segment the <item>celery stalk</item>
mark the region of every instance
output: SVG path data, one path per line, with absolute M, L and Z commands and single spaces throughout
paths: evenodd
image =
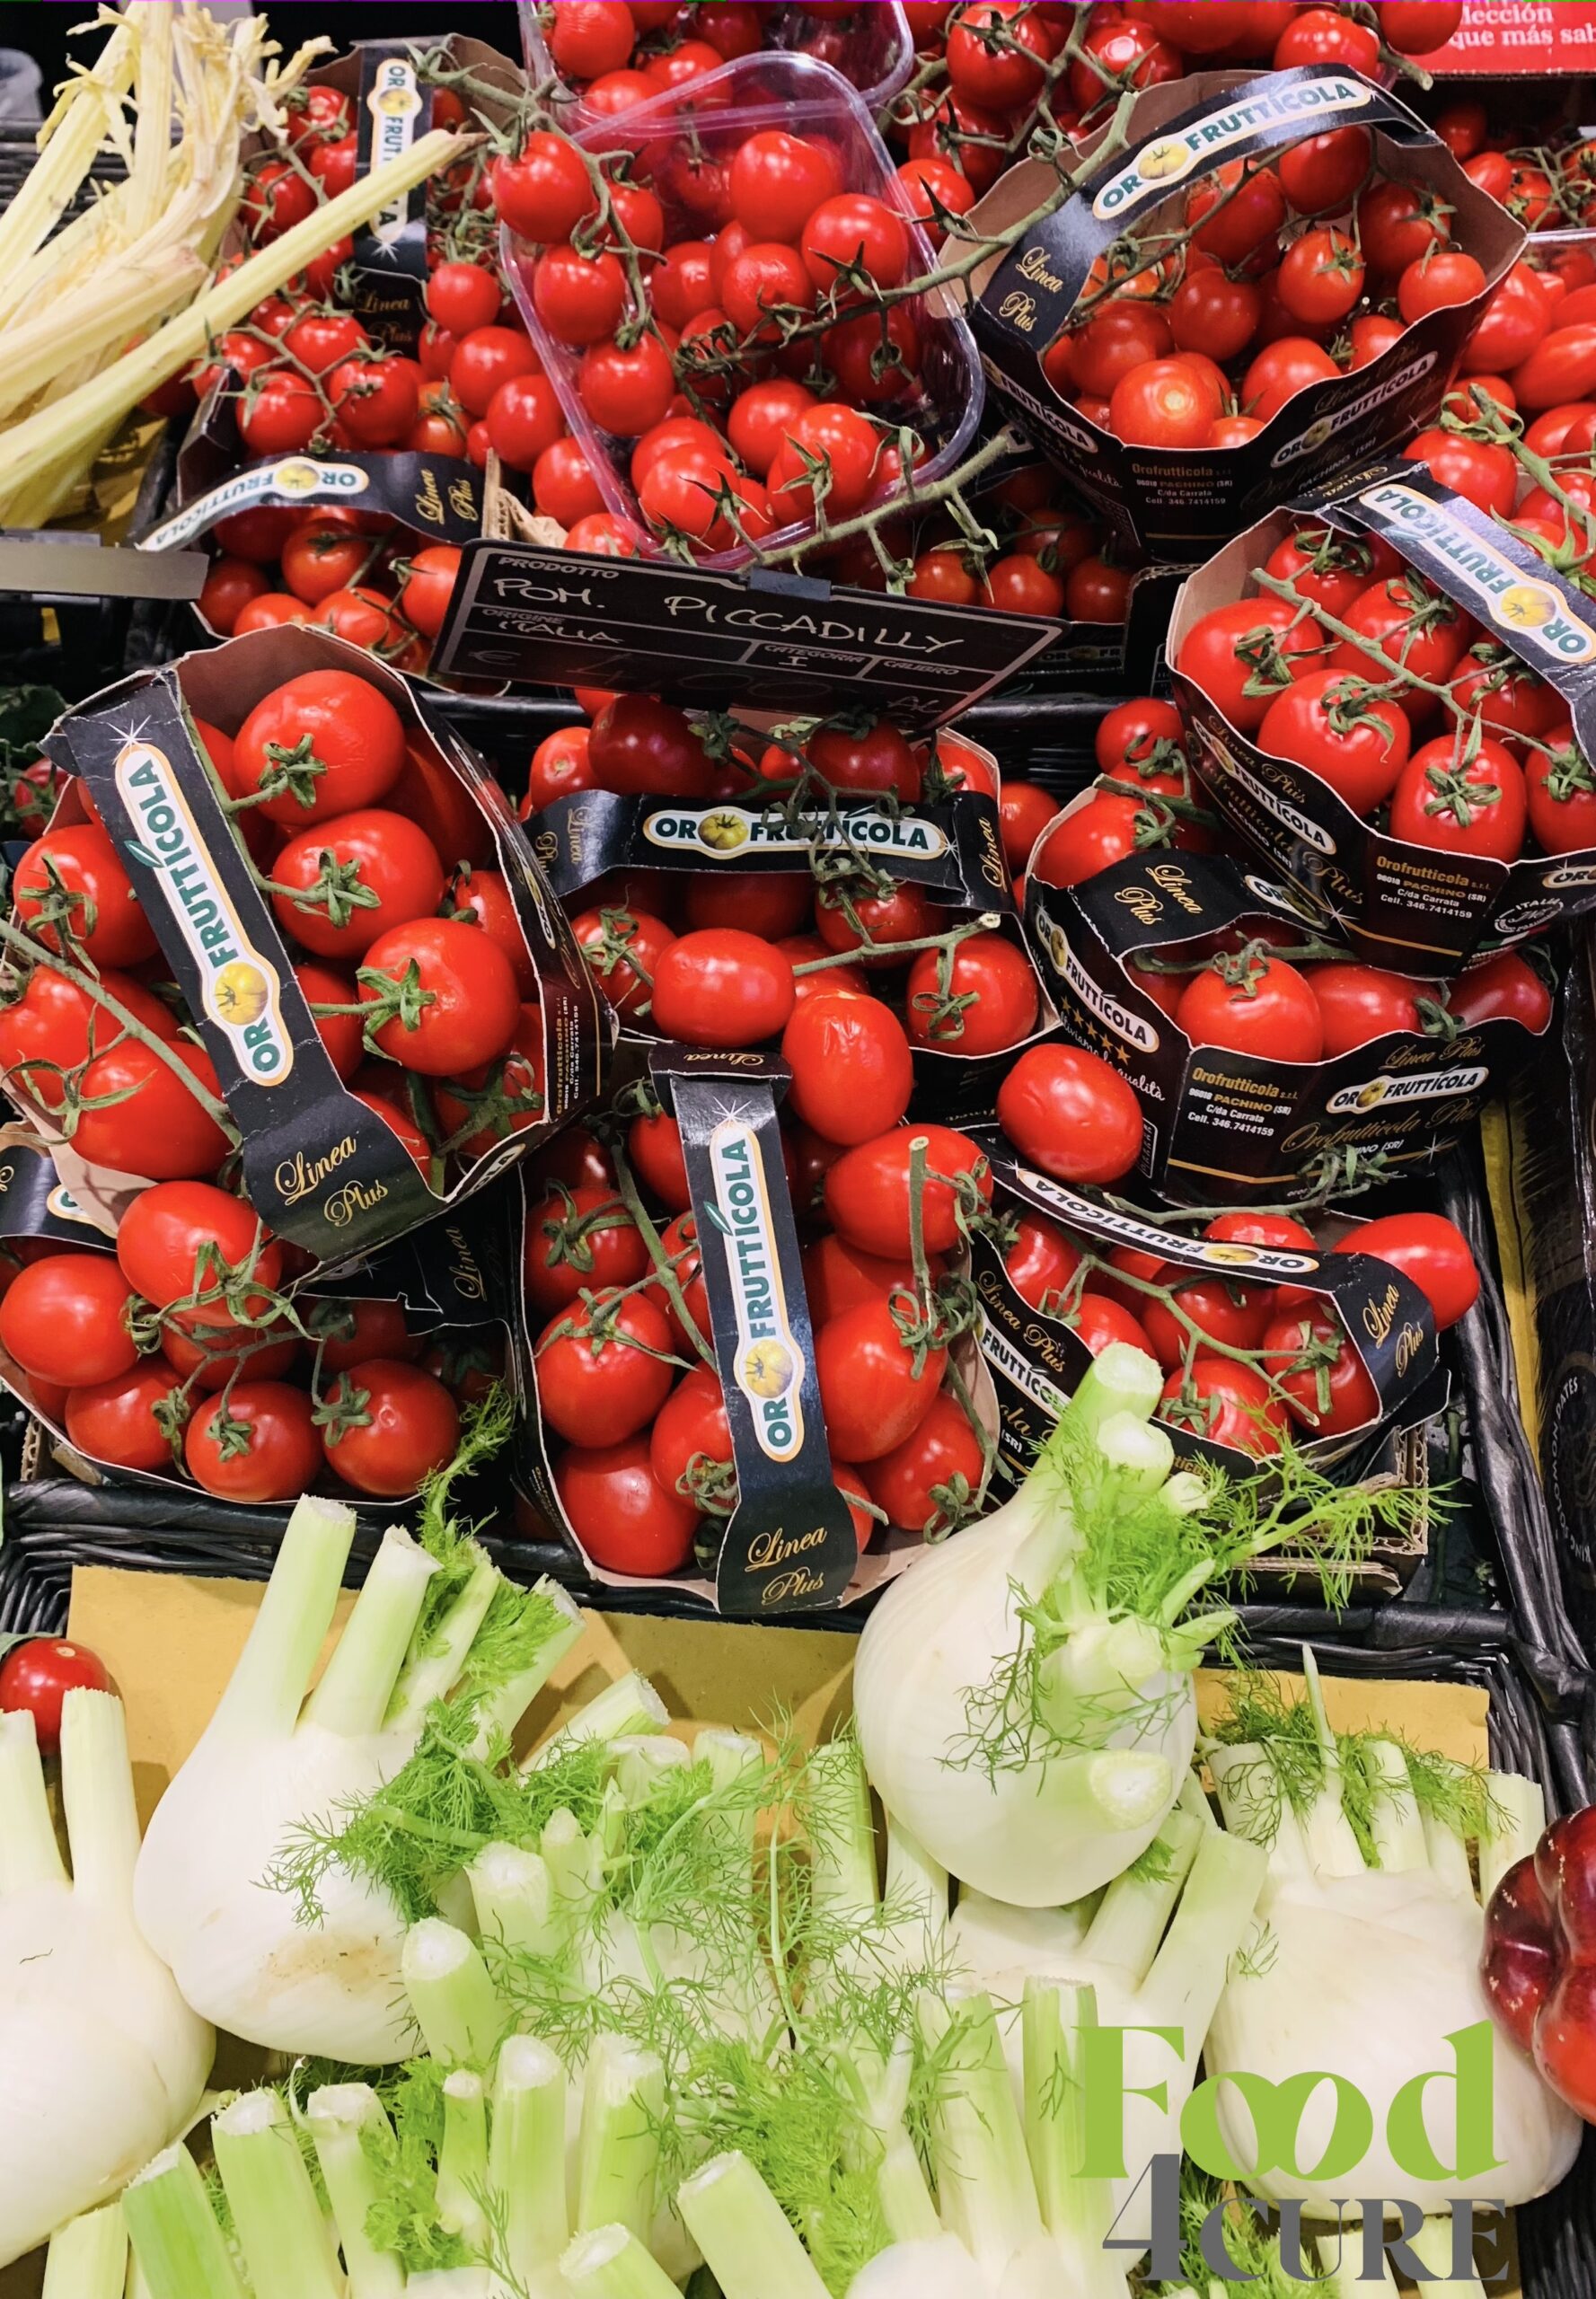
M 123 2208 L 134 2252 L 153 2299 L 245 2299 L 244 2290 L 225 2241 L 217 2224 L 197 2165 L 183 2145 L 175 2145 L 156 2156 L 124 2190 Z
M 320 2207 L 295 2134 L 278 2095 L 269 2090 L 245 2093 L 211 2118 L 212 2145 L 255 2299 L 345 2299 L 345 2287 L 330 2232 Z

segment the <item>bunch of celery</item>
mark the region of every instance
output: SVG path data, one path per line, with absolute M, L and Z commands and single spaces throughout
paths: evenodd
M 280 66 L 264 19 L 247 13 L 224 25 L 188 1 L 130 0 L 119 12 L 102 5 L 98 18 L 110 34 L 93 66 L 70 78 L 40 132 L 40 157 L 0 222 L 0 524 L 39 526 L 65 507 L 127 414 L 313 258 L 445 163 L 461 148 L 460 138 L 436 132 L 368 175 L 219 281 L 212 279 L 241 192 L 249 137 L 280 140 L 288 126 L 281 101 L 329 42 L 317 39 Z M 59 223 L 108 142 L 126 159 L 128 175 L 66 225 Z

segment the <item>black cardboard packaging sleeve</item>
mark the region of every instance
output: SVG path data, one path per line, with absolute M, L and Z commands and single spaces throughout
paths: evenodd
M 1513 863 L 1412 845 L 1362 819 L 1321 778 L 1239 735 L 1191 679 L 1177 674 L 1177 691 L 1191 737 L 1191 762 L 1222 814 L 1270 865 L 1288 876 L 1362 959 L 1417 975 L 1450 975 L 1479 948 L 1518 943 L 1596 907 L 1596 850 L 1522 856 Z M 1596 757 L 1596 603 L 1554 571 L 1535 551 L 1415 463 L 1398 461 L 1310 512 L 1276 513 L 1230 543 L 1185 584 L 1168 641 L 1172 664 L 1204 614 L 1248 593 L 1252 575 L 1292 531 L 1313 520 L 1384 539 L 1420 574 L 1556 690 L 1567 704 L 1580 749 Z
M 1348 69 L 1308 66 L 1261 77 L 1205 73 L 1143 91 L 1130 114 L 1125 145 L 1104 159 L 1078 192 L 974 274 L 972 321 L 992 387 L 1069 472 L 1073 485 L 1123 539 L 1166 562 L 1188 564 L 1282 500 L 1324 486 L 1434 420 L 1466 337 L 1487 296 L 1525 244 L 1523 229 L 1472 184 L 1449 152 L 1403 105 Z M 1347 124 L 1369 126 L 1389 172 L 1428 188 L 1452 208 L 1454 240 L 1482 263 L 1486 288 L 1470 303 L 1428 313 L 1369 366 L 1301 391 L 1243 446 L 1209 451 L 1130 447 L 1084 417 L 1052 387 L 1041 363 L 1088 284 L 1095 262 L 1180 188 L 1232 163 Z M 971 212 L 972 227 L 992 235 L 1010 229 L 1044 207 L 1057 180 L 1050 163 L 1027 159 L 1004 175 Z
M 1537 1041 L 1517 1022 L 1491 1021 L 1448 1036 L 1393 1033 L 1327 1061 L 1287 1062 L 1193 1044 L 1137 981 L 1128 962 L 1139 954 L 1172 962 L 1198 961 L 1240 940 L 1260 939 L 1287 954 L 1316 931 L 1299 898 L 1262 873 L 1221 857 L 1152 851 L 1118 865 L 1072 889 L 1047 888 L 1032 874 L 1027 887 L 1027 930 L 1069 1040 L 1100 1055 L 1133 1085 L 1144 1117 L 1139 1170 L 1156 1190 L 1180 1202 L 1251 1202 L 1309 1195 L 1326 1176 L 1376 1161 L 1394 1177 L 1424 1171 L 1451 1147 Z
M 251 1201 L 270 1229 L 326 1264 L 341 1264 L 373 1251 L 486 1185 L 495 1174 L 578 1113 L 599 1091 L 607 1038 L 591 978 L 498 783 L 446 723 L 426 716 L 404 680 L 364 651 L 323 633 L 287 626 L 249 635 L 131 679 L 66 713 L 48 741 L 51 757 L 84 780 L 117 844 L 214 1061 L 242 1144 L 243 1178 Z M 495 865 L 505 876 L 537 976 L 542 1025 L 545 1106 L 542 1115 L 471 1165 L 445 1197 L 434 1193 L 393 1131 L 340 1084 L 293 972 L 293 960 L 195 744 L 193 716 L 233 735 L 259 700 L 297 674 L 336 667 L 374 684 L 397 709 L 410 744 L 460 782 L 481 814 Z
M 994 1128 L 977 1134 L 991 1160 L 1000 1210 L 1028 1209 L 1064 1227 L 1076 1246 L 1104 1257 L 1117 1246 L 1161 1255 L 1173 1270 L 1241 1282 L 1291 1283 L 1319 1296 L 1336 1312 L 1373 1385 L 1380 1406 L 1377 1417 L 1357 1431 L 1320 1439 L 1299 1431 L 1298 1443 L 1321 1467 L 1344 1461 L 1356 1474 L 1395 1418 L 1425 1417 L 1436 1408 L 1440 1377 L 1433 1320 L 1424 1295 L 1401 1272 L 1374 1258 L 1329 1250 L 1359 1225 L 1339 1218 L 1317 1225 L 1321 1254 L 1205 1239 L 1140 1219 L 1134 1211 L 1055 1182 L 1029 1167 Z M 1012 1284 L 995 1241 L 979 1234 L 973 1242 L 973 1274 L 986 1316 L 982 1344 L 999 1398 L 1001 1455 L 1012 1475 L 1022 1475 L 1092 1360 L 1074 1329 L 1027 1303 Z M 1168 1427 L 1177 1458 L 1244 1475 L 1257 1467 L 1253 1458 L 1175 1421 Z

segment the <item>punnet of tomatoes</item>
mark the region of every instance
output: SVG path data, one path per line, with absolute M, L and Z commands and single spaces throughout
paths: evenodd
M 1080 485 L 1118 527 L 1168 560 L 1198 556 L 1197 544 L 1235 533 L 1243 512 L 1330 480 L 1433 419 L 1471 324 L 1522 248 L 1522 232 L 1398 102 L 1344 71 L 1311 82 L 1213 74 L 1139 94 L 1127 120 L 1089 145 L 1081 185 L 1063 210 L 1050 201 L 1051 168 L 1026 159 L 971 211 L 971 228 L 1001 242 L 973 271 L 973 318 L 996 393 L 1079 462 Z M 1202 108 L 1196 123 L 1171 133 L 1173 122 Z
M 598 1088 L 600 1026 L 595 999 L 503 795 L 447 731 L 428 722 L 394 674 L 324 633 L 263 632 L 190 657 L 141 685 L 132 735 L 127 698 L 68 712 L 52 740 L 56 759 L 79 769 L 53 822 L 20 859 L 12 876 L 0 1070 L 7 1092 L 93 1176 L 214 1182 L 242 1190 L 274 1235 L 323 1264 L 376 1247 L 475 1191 Z
M 1460 409 L 1416 439 L 1384 475 L 1331 502 L 1331 520 L 1278 514 L 1239 540 L 1185 586 L 1169 642 L 1196 768 L 1219 810 L 1294 881 L 1361 955 L 1424 974 L 1447 974 L 1480 947 L 1513 944 L 1592 908 L 1596 844 L 1596 725 L 1576 664 L 1592 641 L 1585 494 L 1594 489 L 1588 452 L 1551 460 L 1529 445 L 1530 431 L 1475 385 L 1472 418 Z
M 886 136 L 922 188 L 921 197 L 961 215 L 1037 137 L 1073 140 L 1099 128 L 1123 95 L 1218 69 L 1256 72 L 1304 66 L 1352 68 L 1371 78 L 1418 80 L 1411 57 L 1427 55 L 1451 37 L 1463 15 L 1457 0 L 1376 0 L 1375 5 L 1311 4 L 1306 0 L 1111 0 L 1083 6 L 1071 0 L 912 0 L 905 8 L 916 48 L 913 77 L 886 113 Z
M 820 4 L 769 4 L 766 0 L 555 0 L 542 8 L 524 0 L 520 11 L 527 75 L 536 86 L 551 86 L 562 116 L 579 123 L 611 116 L 688 85 L 733 61 L 770 48 L 803 54 L 841 74 L 874 112 L 895 95 L 913 69 L 914 45 L 906 11 L 894 0 L 820 0 Z
M 523 806 L 535 846 L 546 845 L 578 945 L 625 1039 L 665 1039 L 728 1050 L 776 1046 L 799 1074 L 789 1105 L 840 1139 L 860 1139 L 904 1115 L 917 1076 L 929 1094 L 991 1097 L 1013 1052 L 1054 1021 L 1021 935 L 1004 851 L 997 765 L 990 753 L 948 729 L 916 745 L 887 719 L 860 716 L 786 724 L 762 735 L 728 718 L 699 718 L 651 697 L 604 699 L 589 726 L 560 729 L 537 747 Z M 621 844 L 605 844 L 614 811 L 584 795 L 608 792 L 643 799 Z
M 310 1486 L 376 1506 L 407 1499 L 457 1451 L 463 1410 L 482 1404 L 504 1378 L 513 1304 L 485 1299 L 460 1324 L 440 1308 L 436 1281 L 410 1283 L 407 1296 L 375 1290 L 350 1296 L 289 1287 L 292 1254 L 235 1193 L 207 1180 L 162 1181 L 125 1200 L 114 1241 L 86 1224 L 76 1243 L 53 1236 L 8 1236 L 0 1246 L 0 1379 L 76 1458 L 113 1477 L 199 1490 L 219 1500 L 259 1506 L 291 1502 Z M 424 1278 L 420 1261 L 405 1266 L 405 1280 Z M 479 1246 L 472 1261 L 491 1270 L 491 1256 Z
M 1309 1228 L 1301 1209 L 1263 1202 L 1227 1214 L 1105 1202 L 1095 1189 L 1055 1186 L 1001 1141 L 992 1152 L 996 1185 L 991 1214 L 973 1242 L 973 1273 L 986 1311 L 983 1343 L 1000 1401 L 1002 1449 L 1018 1467 L 1049 1431 L 1048 1391 L 1071 1393 L 1090 1359 L 1112 1342 L 1128 1343 L 1156 1359 L 1168 1378 L 1160 1417 L 1181 1457 L 1236 1471 L 1276 1453 L 1288 1437 L 1318 1461 L 1364 1466 L 1373 1447 L 1403 1418 L 1424 1419 L 1435 1405 L 1436 1338 L 1469 1308 L 1480 1285 L 1470 1246 L 1452 1222 L 1430 1211 L 1390 1213 L 1363 1222 L 1316 1208 Z
M 1503 1079 L 1525 1061 L 1551 1023 L 1553 997 L 1541 968 L 1514 949 L 1493 953 L 1443 984 L 1371 963 L 1322 933 L 1293 891 L 1264 876 L 1255 860 L 1156 845 L 1089 869 L 1065 886 L 1048 885 L 1034 864 L 1027 885 L 1027 933 L 1068 1039 L 1107 1058 L 1141 1126 L 1133 1161 L 1151 1185 L 1178 1202 L 1254 1202 L 1263 1189 L 1283 1199 L 1334 1198 L 1424 1170 L 1452 1147 Z M 1104 1178 L 1071 1161 L 1031 1153 L 1003 1114 L 1026 1065 L 1058 1059 L 1045 1048 L 1027 1049 L 998 1098 L 998 1119 L 1041 1171 L 1066 1185 Z M 1046 843 L 1082 818 L 1067 813 Z
M 543 200 L 514 217 L 506 266 L 536 348 L 618 525 L 609 541 L 577 528 L 572 546 L 669 553 L 721 567 L 792 555 L 819 534 L 840 541 L 912 496 L 933 503 L 1010 451 L 1004 438 L 966 457 L 982 407 L 981 369 L 967 328 L 946 298 L 923 292 L 935 260 L 865 108 L 835 75 L 799 56 L 747 57 L 719 75 L 578 131 L 572 155 L 586 163 L 565 206 Z

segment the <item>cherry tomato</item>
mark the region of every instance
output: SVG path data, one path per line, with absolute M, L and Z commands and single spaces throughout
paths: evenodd
M 1400 276 L 1397 291 L 1399 313 L 1410 326 L 1436 311 L 1468 303 L 1484 295 L 1486 286 L 1486 273 L 1477 260 L 1461 250 L 1440 249 L 1407 267 Z
M 1472 1253 L 1459 1229 L 1443 1216 L 1422 1211 L 1383 1216 L 1352 1231 L 1332 1249 L 1337 1254 L 1361 1253 L 1390 1263 L 1412 1281 L 1429 1302 L 1438 1331 L 1445 1331 L 1462 1317 L 1478 1297 L 1480 1280 Z
M 781 1053 L 794 1072 L 789 1104 L 797 1116 L 828 1141 L 847 1147 L 864 1142 L 895 1126 L 907 1109 L 913 1081 L 913 1058 L 902 1023 L 879 999 L 830 989 L 802 1000 L 783 1031 Z
M 946 1369 L 946 1351 L 932 1346 L 918 1350 L 905 1339 L 889 1302 L 877 1299 L 844 1311 L 822 1326 L 816 1337 L 816 1363 L 828 1439 L 834 1459 L 855 1462 L 878 1459 L 904 1443 L 925 1419 L 938 1394 Z
M 635 1434 L 614 1445 L 569 1448 L 554 1461 L 552 1474 L 562 1508 L 583 1550 L 600 1570 L 636 1577 L 665 1577 L 678 1571 L 691 1560 L 700 1513 L 695 1505 L 666 1489 L 653 1474 L 648 1438 Z
M 274 690 L 248 714 L 234 741 L 234 760 L 242 793 L 248 795 L 287 772 L 295 782 L 262 802 L 260 810 L 271 822 L 295 828 L 376 803 L 396 781 L 405 763 L 405 731 L 393 705 L 367 681 L 346 671 L 324 670 L 303 674 Z
M 1218 1276 L 1185 1275 L 1176 1267 L 1160 1273 L 1180 1311 L 1196 1327 L 1202 1340 L 1210 1340 L 1233 1349 L 1252 1350 L 1258 1346 L 1274 1309 L 1274 1288 Z M 1144 1295 L 1138 1303 L 1140 1317 L 1160 1363 L 1168 1374 L 1181 1364 L 1193 1340 L 1187 1326 L 1171 1306 L 1154 1295 Z
M 199 1296 L 217 1295 L 181 1311 L 184 1328 L 233 1321 L 234 1317 L 263 1317 L 270 1305 L 266 1296 L 281 1280 L 283 1256 L 253 1209 L 241 1199 L 210 1185 L 181 1180 L 158 1184 L 137 1195 L 124 1214 L 117 1236 L 117 1259 L 128 1286 L 160 1308 Z M 231 1302 L 219 1298 L 241 1280 L 264 1289 Z
M 740 145 L 730 164 L 729 190 L 735 215 L 754 239 L 798 242 L 808 219 L 824 202 L 840 196 L 843 190 L 837 162 L 829 145 L 775 129 L 757 131 Z
M 1331 668 L 1350 670 L 1365 678 L 1389 678 L 1388 665 L 1394 663 L 1433 684 L 1443 684 L 1453 674 L 1472 632 L 1461 611 L 1415 573 L 1407 572 L 1370 586 L 1341 618 L 1360 636 L 1336 643 L 1327 659 Z M 1413 686 L 1396 697 L 1411 722 L 1432 714 L 1435 704 L 1422 688 Z
M 1391 799 L 1391 834 L 1414 844 L 1451 852 L 1485 855 L 1504 863 L 1514 861 L 1524 845 L 1528 809 L 1524 773 L 1507 749 L 1487 736 L 1481 739 L 1472 758 L 1464 759 L 1453 736 L 1442 736 L 1414 753 L 1398 783 Z
M 1369 172 L 1371 145 L 1367 129 L 1351 126 L 1311 137 L 1278 155 L 1275 168 L 1290 206 L 1301 215 L 1338 213 L 1349 206 L 1362 187 Z
M 1375 279 L 1389 282 L 1451 237 L 1451 209 L 1440 196 L 1421 186 L 1381 179 L 1371 185 L 1358 200 L 1356 211 L 1358 235 L 1368 268 Z
M 1354 240 L 1335 226 L 1318 226 L 1301 234 L 1286 251 L 1279 267 L 1276 291 L 1282 304 L 1295 317 L 1312 327 L 1330 326 L 1349 314 L 1362 295 L 1365 273 Z
M 1137 1348 L 1150 1357 L 1153 1354 L 1151 1341 L 1140 1320 L 1122 1304 L 1100 1293 L 1089 1290 L 1083 1293 L 1074 1310 L 1064 1320 L 1093 1357 L 1115 1341 Z
M 1302 972 L 1318 1004 L 1323 1027 L 1322 1059 L 1331 1059 L 1392 1033 L 1418 1033 L 1423 1026 L 1418 1003 L 1420 986 L 1400 974 L 1352 962 L 1331 962 L 1306 967 Z
M 1239 733 L 1259 728 L 1272 701 L 1297 677 L 1318 666 L 1310 658 L 1327 644 L 1319 625 L 1285 600 L 1262 598 L 1240 601 L 1211 611 L 1194 626 L 1180 649 L 1177 668 L 1199 688 Z M 1361 655 L 1355 667 L 1366 667 Z
M 1004 776 L 1001 788 L 1000 815 L 1005 857 L 1010 871 L 1017 876 L 1025 871 L 1037 838 L 1061 811 L 1060 802 L 1038 785 L 1015 780 Z
M 1139 1103 L 1131 1086 L 1096 1054 L 1072 1046 L 1047 1044 L 1027 1049 L 999 1088 L 996 1107 L 1000 1125 L 1022 1158 L 1057 1181 L 1108 1184 L 1132 1171 L 1142 1149 L 1143 1124 Z
M 1464 1026 L 1471 1027 L 1488 1020 L 1511 1018 L 1538 1036 L 1548 1026 L 1552 1011 L 1552 995 L 1539 974 L 1517 953 L 1506 950 L 1471 965 L 1446 989 L 1447 1009 Z
M 926 1176 L 921 1209 L 922 1241 L 929 1252 L 951 1252 L 963 1233 L 959 1219 L 960 1200 L 990 1202 L 992 1181 L 983 1156 L 968 1136 L 940 1124 L 916 1122 L 848 1149 L 826 1173 L 824 1208 L 834 1228 L 846 1240 L 871 1254 L 901 1257 L 912 1253 L 911 1173 L 916 1145 L 923 1145 Z
M 11 892 L 19 920 L 31 926 L 35 937 L 45 947 L 60 952 L 64 938 L 70 955 L 83 954 L 97 966 L 128 967 L 154 955 L 159 945 L 108 832 L 95 824 L 54 828 L 32 842 L 15 867 Z M 40 922 L 47 908 L 57 912 L 60 924 Z
M 972 1057 L 1001 1052 L 1018 1044 L 1036 1027 L 1040 1000 L 1036 976 L 1022 951 L 995 930 L 970 937 L 950 953 L 921 952 L 910 969 L 906 992 L 907 1026 L 913 1042 Z
M 1190 979 L 1176 1010 L 1176 1023 L 1195 1045 L 1212 1045 L 1283 1062 L 1312 1062 L 1321 1058 L 1323 1026 L 1317 1000 L 1302 974 L 1290 964 L 1260 952 L 1248 952 L 1238 960 L 1216 959 Z
M 692 1044 L 732 1048 L 754 1045 L 781 1032 L 794 1010 L 795 996 L 790 963 L 762 937 L 727 928 L 691 931 L 674 940 L 661 955 L 654 972 L 653 1023 L 662 1034 Z
M 1380 1417 L 1379 1393 L 1362 1361 L 1333 1309 L 1325 1305 L 1294 1309 L 1272 1321 L 1262 1339 L 1265 1370 L 1287 1396 L 1292 1417 L 1317 1437 L 1348 1435 Z
M 0 1303 L 0 1345 L 30 1377 L 69 1387 L 120 1379 L 132 1371 L 139 1355 L 125 1322 L 134 1290 L 111 1255 L 64 1252 L 25 1266 L 13 1280 Z
M 367 950 L 358 985 L 363 1002 L 376 1005 L 398 999 L 399 1008 L 389 1019 L 366 1026 L 380 1050 L 407 1069 L 436 1077 L 454 1077 L 492 1061 L 508 1047 L 521 1017 L 514 967 L 498 943 L 477 928 L 454 920 L 425 918 L 387 929 Z
M 173 1466 L 173 1444 L 155 1416 L 155 1408 L 175 1402 L 175 1386 L 170 1366 L 146 1361 L 119 1379 L 68 1391 L 64 1410 L 64 1426 L 70 1444 L 88 1458 L 126 1469 L 171 1472 Z M 0 1689 L 0 1707 L 5 1704 Z
M 981 1439 L 957 1399 L 943 1391 L 936 1396 L 916 1429 L 888 1454 L 870 1461 L 865 1479 L 871 1497 L 892 1523 L 925 1537 L 939 1538 L 967 1519 L 982 1484 L 985 1466 Z
M 572 932 L 606 1001 L 620 1014 L 638 1016 L 647 1010 L 657 966 L 675 938 L 669 927 L 648 912 L 622 906 L 597 908 L 581 912 L 571 921 Z
M 1078 885 L 1160 839 L 1157 819 L 1142 800 L 1099 790 L 1056 818 L 1036 854 L 1030 873 L 1042 884 L 1062 887 Z
M 534 1351 L 539 1409 L 545 1424 L 572 1442 L 580 1436 L 601 1447 L 619 1443 L 651 1422 L 673 1386 L 672 1338 L 664 1315 L 644 1296 L 595 1292 L 590 1307 L 578 1302 L 557 1311 L 539 1334 Z
M 445 1467 L 454 1452 L 459 1434 L 459 1408 L 445 1385 L 419 1366 L 396 1359 L 373 1357 L 340 1372 L 327 1393 L 326 1404 L 335 1415 L 321 1429 L 322 1444 L 327 1465 L 343 1483 L 375 1498 L 398 1499 L 417 1490 L 425 1476 Z
M 1024 1208 L 1017 1214 L 1015 1241 L 1004 1254 L 1004 1268 L 1012 1285 L 1027 1305 L 1045 1313 L 1056 1314 L 1060 1297 L 1065 1292 L 1079 1268 L 1082 1255 L 1054 1220 Z
M 176 1042 L 170 1050 L 177 1069 L 140 1043 L 126 1038 L 93 1059 L 80 1078 L 81 1105 L 72 1146 L 87 1162 L 156 1181 L 210 1175 L 230 1150 L 227 1138 L 181 1078 L 184 1071 L 217 1099 L 221 1093 L 214 1064 L 202 1048 L 187 1042 Z
M 98 1000 L 41 962 L 34 966 L 18 997 L 0 1009 L 0 1066 L 9 1088 L 22 1088 L 42 1106 L 58 1110 L 66 1093 L 62 1075 L 87 1061 L 95 1049 L 109 1049 L 123 1037 L 122 1026 Z M 176 1036 L 176 1022 L 170 1009 L 139 982 L 103 968 L 97 978 L 102 990 L 157 1035 L 169 1040 Z
M 697 1509 L 727 1514 L 736 1499 L 732 1439 L 720 1382 L 712 1368 L 700 1364 L 685 1375 L 661 1408 L 649 1439 L 649 1461 L 656 1481 L 667 1493 L 691 1502 Z
M 0 1660 L 0 1711 L 30 1713 L 33 1720 L 36 1742 L 41 1755 L 56 1755 L 59 1748 L 63 1705 L 67 1692 L 79 1689 L 110 1693 L 117 1689 L 102 1661 L 87 1648 L 60 1638 L 31 1638 L 14 1646 Z
M 1408 760 L 1411 740 L 1408 719 L 1396 702 L 1375 696 L 1370 683 L 1345 670 L 1313 671 L 1293 683 L 1270 704 L 1257 735 L 1261 750 L 1301 765 L 1327 783 L 1354 814 L 1364 819 L 1391 794 Z
M 1173 1372 L 1166 1382 L 1158 1417 L 1189 1428 L 1213 1442 L 1261 1458 L 1278 1452 L 1290 1423 L 1286 1408 L 1271 1389 L 1265 1377 L 1249 1366 L 1231 1360 L 1198 1354 L 1189 1368 Z
M 698 732 L 683 712 L 647 696 L 620 695 L 600 710 L 591 727 L 588 753 L 596 786 L 613 791 L 673 798 L 686 803 L 709 800 L 713 795 L 714 768 Z
M 189 1422 L 184 1439 L 184 1458 L 190 1474 L 206 1491 L 230 1501 L 259 1505 L 294 1500 L 312 1484 L 322 1467 L 322 1449 L 308 1393 L 281 1382 L 247 1378 L 237 1382 L 223 1399 L 199 1405 Z
M 287 891 L 271 895 L 273 909 L 285 932 L 316 955 L 351 961 L 361 958 L 386 930 L 436 911 L 445 891 L 445 872 L 436 850 L 425 832 L 400 814 L 370 806 L 291 836 L 272 865 L 273 882 L 281 888 L 300 890 L 307 898 L 298 902 Z M 355 899 L 362 894 L 375 897 L 375 903 Z

